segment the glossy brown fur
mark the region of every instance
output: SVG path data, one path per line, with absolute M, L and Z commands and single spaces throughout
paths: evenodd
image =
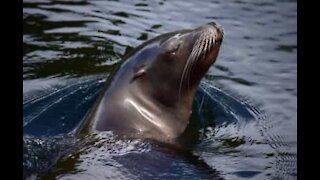
M 80 132 L 106 131 L 110 130 L 116 134 L 131 137 L 139 137 L 150 138 L 166 142 L 172 141 L 184 132 L 188 124 L 193 100 L 196 91 L 201 79 L 205 74 L 209 68 L 216 60 L 223 37 L 223 32 L 222 28 L 214 23 L 210 23 L 193 30 L 187 30 L 170 33 L 160 36 L 149 41 L 138 47 L 134 52 L 127 56 L 119 68 L 106 84 L 100 97 L 85 120 Z M 207 39 L 214 40 L 215 43 L 210 44 Z M 195 58 L 189 58 L 196 53 L 199 53 Z

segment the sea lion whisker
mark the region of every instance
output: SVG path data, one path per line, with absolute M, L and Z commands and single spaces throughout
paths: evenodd
M 187 83 L 187 88 L 189 92 L 190 88 L 190 76 L 192 68 L 192 59 L 189 59 L 188 57 L 188 63 L 187 61 L 188 65 L 187 74 L 186 73 L 187 79 L 186 78 Z
M 180 103 L 181 93 L 182 87 L 184 79 L 184 77 L 186 72 L 187 66 L 188 68 L 188 63 L 189 59 L 188 59 L 185 65 L 184 66 L 184 67 L 180 81 L 179 88 L 179 95 L 178 93 L 179 97 L 179 101 Z
M 188 69 L 191 69 L 190 64 L 191 63 L 192 63 L 198 54 L 199 50 L 199 46 L 201 45 L 200 40 L 202 39 L 198 39 L 194 45 L 187 61 L 184 67 L 180 81 L 179 90 L 179 102 L 181 97 L 181 92 L 183 84 L 184 81 L 189 80 L 187 81 L 188 83 L 188 89 L 189 87 L 190 73 L 192 71 Z M 188 72 L 189 70 L 190 72 Z M 188 80 L 187 78 L 188 76 Z
M 211 36 L 209 36 L 209 49 L 211 49 L 213 44 L 212 45 L 213 39 L 212 41 L 213 37 Z
M 202 54 L 203 53 L 204 55 L 207 49 L 207 39 L 204 39 L 203 46 Z
M 195 59 L 199 58 L 200 55 L 203 47 L 202 46 L 202 38 L 200 42 L 199 40 L 198 46 L 197 46 L 195 51 L 196 51 L 195 55 Z
M 207 45 L 206 52 L 210 50 L 210 39 L 211 39 L 209 35 L 207 38 Z
M 194 52 L 192 56 L 194 59 L 198 58 L 199 54 L 201 50 L 201 45 L 202 43 L 199 39 L 199 43 L 198 41 L 197 46 L 194 47 Z

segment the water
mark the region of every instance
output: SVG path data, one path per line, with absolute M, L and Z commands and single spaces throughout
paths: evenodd
M 226 1 L 208 0 L 200 1 L 170 0 L 132 1 L 126 0 L 110 1 L 77 1 L 23 0 L 23 101 L 24 151 L 23 156 L 24 178 L 61 179 L 75 178 L 92 179 L 240 179 L 296 179 L 297 171 L 297 30 L 297 5 L 296 1 L 274 0 L 262 1 L 244 0 Z M 194 102 L 191 127 L 187 130 L 186 137 L 189 141 L 189 146 L 183 151 L 173 149 L 164 145 L 139 139 L 118 141 L 110 131 L 76 138 L 68 134 L 74 129 L 92 106 L 106 78 L 125 54 L 141 43 L 163 33 L 177 30 L 197 27 L 211 21 L 216 21 L 225 28 L 225 38 L 216 64 L 211 68 L 201 84 Z

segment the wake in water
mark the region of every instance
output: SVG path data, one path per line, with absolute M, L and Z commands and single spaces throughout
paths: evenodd
M 168 147 L 162 148 L 153 143 L 143 140 L 119 140 L 110 132 L 92 134 L 85 137 L 75 137 L 68 134 L 81 120 L 94 101 L 103 84 L 101 79 L 96 78 L 69 84 L 46 94 L 24 101 L 24 152 L 23 156 L 24 178 L 31 177 L 60 177 L 58 179 L 103 177 L 112 178 L 130 178 L 147 179 L 154 176 L 166 178 L 183 177 L 206 178 L 211 177 L 220 178 L 220 176 L 229 179 L 253 179 L 265 177 L 276 178 L 284 178 L 296 172 L 296 158 L 295 154 L 286 153 L 286 145 L 280 136 L 270 133 L 270 127 L 266 113 L 256 106 L 247 98 L 243 99 L 239 96 L 228 92 L 228 90 L 221 90 L 205 82 L 201 82 L 194 101 L 193 111 L 189 126 L 184 137 L 189 145 L 186 152 L 179 151 L 175 153 Z M 60 124 L 73 122 L 67 127 Z M 62 114 L 67 111 L 69 115 Z M 66 107 L 62 104 L 70 104 Z M 75 113 L 79 115 L 74 117 Z
M 261 108 L 249 98 L 241 98 L 241 96 L 235 93 L 226 93 L 230 90 L 225 89 L 221 90 L 205 82 L 202 82 L 198 91 L 195 101 L 195 109 L 200 122 L 204 122 L 207 124 L 200 131 L 200 141 L 193 152 L 203 158 L 209 165 L 218 170 L 228 179 L 256 179 L 268 177 L 271 179 L 290 179 L 296 173 L 296 154 L 292 153 L 288 153 L 289 146 L 284 143 L 284 138 L 274 133 L 270 124 L 270 116 Z
M 72 80 L 67 80 L 64 86 L 53 87 L 37 92 L 33 92 L 31 98 L 26 97 L 23 103 L 23 130 L 25 135 L 44 136 L 53 136 L 67 133 L 76 126 L 91 106 L 98 95 L 103 85 L 102 77 L 91 77 L 91 78 Z

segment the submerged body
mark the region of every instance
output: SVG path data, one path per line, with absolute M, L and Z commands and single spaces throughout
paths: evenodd
M 201 79 L 205 74 L 209 68 L 216 60 L 223 37 L 223 29 L 215 23 L 209 23 L 193 30 L 187 30 L 170 33 L 159 36 L 141 45 L 133 52 L 124 58 L 123 62 L 118 69 L 107 82 L 102 92 L 95 105 L 84 121 L 84 125 L 80 128 L 80 132 L 107 131 L 112 131 L 116 134 L 121 136 L 134 137 L 138 136 L 163 141 L 172 141 L 181 135 L 188 125 L 191 112 L 191 108 L 194 96 Z

